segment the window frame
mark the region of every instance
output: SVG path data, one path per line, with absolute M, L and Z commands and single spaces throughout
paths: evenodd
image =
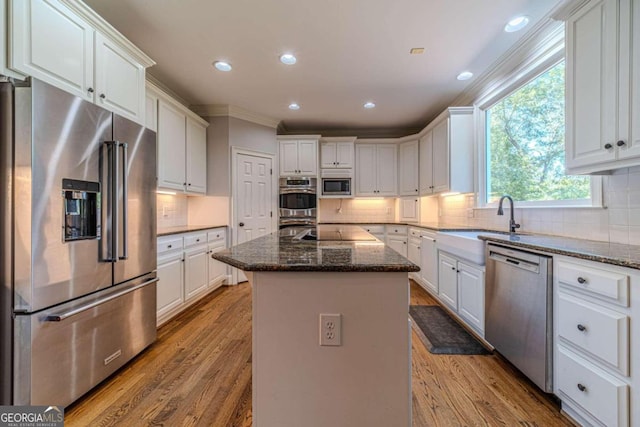
M 548 46 L 539 54 L 519 69 L 515 70 L 504 80 L 496 85 L 487 93 L 474 102 L 477 114 L 477 139 L 480 143 L 478 149 L 477 179 L 478 187 L 477 208 L 489 208 L 493 209 L 498 206 L 498 202 L 487 202 L 487 140 L 486 111 L 556 65 L 565 60 L 564 40 L 560 43 L 554 43 Z M 591 198 L 586 200 L 577 200 L 515 201 L 515 207 L 524 208 L 566 208 L 570 207 L 583 208 L 603 208 L 602 181 L 601 176 L 590 176 L 591 192 Z

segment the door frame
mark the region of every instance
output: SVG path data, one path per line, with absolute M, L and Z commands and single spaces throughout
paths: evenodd
M 231 175 L 231 201 L 229 204 L 231 222 L 229 226 L 231 239 L 230 246 L 233 246 L 238 240 L 238 219 L 236 216 L 238 211 L 237 206 L 238 197 L 237 196 L 237 161 L 239 155 L 245 155 L 263 158 L 271 160 L 271 185 L 272 191 L 271 210 L 273 214 L 271 221 L 272 232 L 277 231 L 278 217 L 278 166 L 275 154 L 246 149 L 241 147 L 231 146 L 231 163 L 230 167 Z M 238 284 L 238 268 L 232 268 L 231 284 L 235 285 Z

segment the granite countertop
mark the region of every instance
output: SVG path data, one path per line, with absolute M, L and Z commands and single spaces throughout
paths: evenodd
M 325 222 L 321 221 L 319 224 L 329 225 L 348 224 L 377 225 L 399 225 L 411 227 L 431 229 L 437 231 L 484 231 L 491 232 L 485 228 L 461 225 L 449 224 L 437 222 L 425 222 L 415 223 L 391 221 L 385 222 L 355 222 L 351 221 L 337 222 L 334 221 L 330 222 Z
M 159 227 L 157 230 L 157 236 L 163 236 L 195 231 L 199 231 L 214 228 L 227 227 L 227 224 L 216 224 L 212 225 L 190 225 L 167 227 Z
M 297 240 L 290 236 L 282 236 L 277 232 L 250 241 L 213 254 L 212 257 L 245 271 L 311 271 L 344 272 L 412 272 L 419 271 L 419 267 L 360 228 L 354 226 L 359 232 L 367 235 L 370 240 L 343 241 L 333 240 L 329 241 Z
M 492 236 L 479 235 L 478 239 L 499 243 L 506 243 L 512 246 L 535 250 L 546 253 L 563 255 L 631 268 L 640 269 L 640 246 L 612 243 L 571 238 L 558 236 L 517 234 L 512 236 L 506 233 L 504 236 L 490 235 Z

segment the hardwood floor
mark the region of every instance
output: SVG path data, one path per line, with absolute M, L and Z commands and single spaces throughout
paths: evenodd
M 141 355 L 66 410 L 65 419 L 67 426 L 154 425 L 181 426 L 251 426 L 251 290 L 248 284 L 219 289 L 188 311 L 171 320 L 158 331 L 158 340 Z M 508 363 L 498 356 L 451 356 L 430 354 L 414 332 L 412 337 L 413 391 L 413 426 L 573 426 L 559 413 L 559 409 Z M 436 304 L 435 300 L 413 282 L 411 288 L 411 304 Z

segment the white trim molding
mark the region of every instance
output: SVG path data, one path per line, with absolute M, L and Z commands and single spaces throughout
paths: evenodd
M 232 117 L 250 122 L 271 128 L 277 128 L 280 120 L 276 119 L 247 110 L 241 107 L 230 105 L 191 105 L 190 108 L 198 114 L 204 117 Z

